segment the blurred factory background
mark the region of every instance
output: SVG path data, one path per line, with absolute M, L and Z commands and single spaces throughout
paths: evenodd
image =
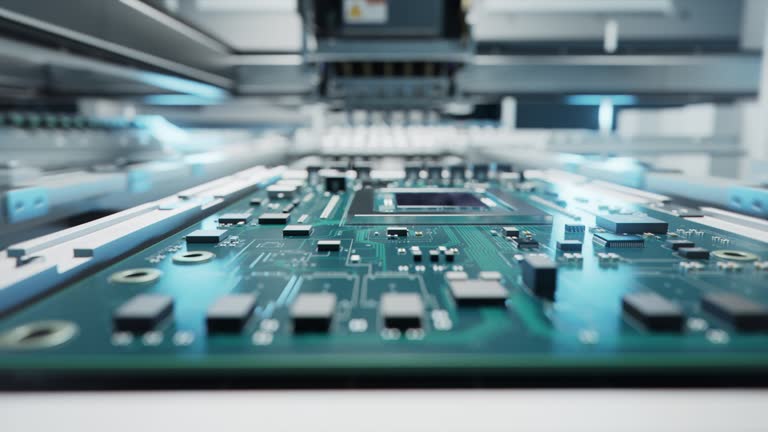
M 768 1 L 759 0 L 203 0 L 0 0 L 0 248 L 135 206 L 259 165 L 274 165 L 305 157 L 335 155 L 343 166 L 368 156 L 455 155 L 472 163 L 473 156 L 490 156 L 517 169 L 559 170 L 706 203 L 753 216 L 768 218 L 768 64 L 763 58 Z

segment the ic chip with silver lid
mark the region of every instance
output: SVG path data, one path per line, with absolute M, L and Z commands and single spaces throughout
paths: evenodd
M 226 237 L 227 231 L 225 230 L 213 229 L 208 230 L 196 230 L 191 233 L 186 235 L 185 238 L 187 243 L 210 243 L 215 244 L 220 242 Z
M 411 328 L 418 328 L 422 327 L 422 318 L 424 311 L 424 306 L 420 295 L 416 293 L 398 293 L 390 292 L 382 295 L 380 300 L 379 311 L 384 323 L 385 327 L 403 330 Z
M 499 281 L 491 280 L 481 280 L 473 279 L 471 280 L 453 280 L 449 282 L 450 289 L 454 299 L 459 306 L 465 306 L 504 305 L 508 295 L 508 291 Z
M 332 293 L 323 292 L 321 293 L 300 293 L 290 308 L 290 314 L 295 332 L 326 332 L 329 330 L 335 309 L 337 300 L 336 295 Z

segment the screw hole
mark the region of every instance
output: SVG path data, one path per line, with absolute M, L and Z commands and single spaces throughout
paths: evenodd
M 0 334 L 0 347 L 4 348 L 25 349 L 34 349 L 47 348 L 59 345 L 68 341 L 76 335 L 77 331 L 77 326 L 73 323 L 65 321 L 39 321 L 21 325 Z
M 55 333 L 55 330 L 49 327 L 47 328 L 41 328 L 35 329 L 26 334 L 18 340 L 20 342 L 29 342 L 38 339 L 47 337 Z

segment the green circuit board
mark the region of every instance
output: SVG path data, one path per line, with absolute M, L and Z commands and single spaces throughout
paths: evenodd
M 768 245 L 698 223 L 696 217 L 680 217 L 648 207 L 571 193 L 556 194 L 545 182 L 528 182 L 527 187 L 505 183 L 430 185 L 402 180 L 379 187 L 364 187 L 360 181 L 349 181 L 344 190 L 329 193 L 322 181 L 310 179 L 304 183 L 290 182 L 290 196 L 278 196 L 260 189 L 196 223 L 0 319 L 5 344 L 0 349 L 1 371 L 65 371 L 69 373 L 172 373 L 268 375 L 322 374 L 391 375 L 448 374 L 544 375 L 565 372 L 584 375 L 619 372 L 763 370 L 768 364 L 768 333 L 759 313 L 768 303 Z M 171 311 L 145 328 L 133 321 L 118 322 L 118 310 L 143 293 L 171 301 Z M 14 331 L 31 322 L 65 323 L 63 340 L 44 346 L 7 343 Z M 243 294 L 245 315 L 242 321 L 209 322 L 212 306 L 226 295 Z M 735 294 L 745 312 L 706 307 L 706 295 Z M 285 235 L 286 223 L 259 219 L 265 214 L 288 214 L 287 225 L 310 227 L 308 235 Z M 304 311 L 296 305 L 304 295 L 331 293 L 330 315 L 323 316 L 323 296 L 307 296 Z M 658 295 L 645 303 L 631 304 L 632 294 Z M 392 293 L 408 295 L 385 307 L 381 298 Z M 630 222 L 611 230 L 599 217 Z M 219 231 L 215 238 L 190 239 L 201 231 Z M 705 250 L 707 257 L 680 252 L 692 248 Z

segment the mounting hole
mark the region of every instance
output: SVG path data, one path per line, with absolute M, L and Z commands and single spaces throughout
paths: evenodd
M 158 279 L 162 274 L 162 272 L 153 268 L 139 268 L 135 269 L 130 269 L 114 273 L 110 276 L 109 280 L 114 283 L 137 284 L 149 283 Z
M 77 325 L 68 321 L 60 321 L 52 320 L 50 321 L 40 321 L 27 323 L 13 328 L 0 334 L 0 348 L 25 349 L 37 349 L 48 348 L 60 345 L 74 338 L 78 331 Z
M 215 258 L 215 254 L 211 252 L 207 251 L 187 251 L 174 255 L 172 259 L 174 263 L 181 264 L 193 264 L 204 263 L 210 261 Z
M 752 253 L 744 251 L 732 250 L 720 250 L 716 251 L 712 251 L 712 255 L 720 259 L 726 260 L 737 261 L 755 261 L 759 259 L 759 257 Z

